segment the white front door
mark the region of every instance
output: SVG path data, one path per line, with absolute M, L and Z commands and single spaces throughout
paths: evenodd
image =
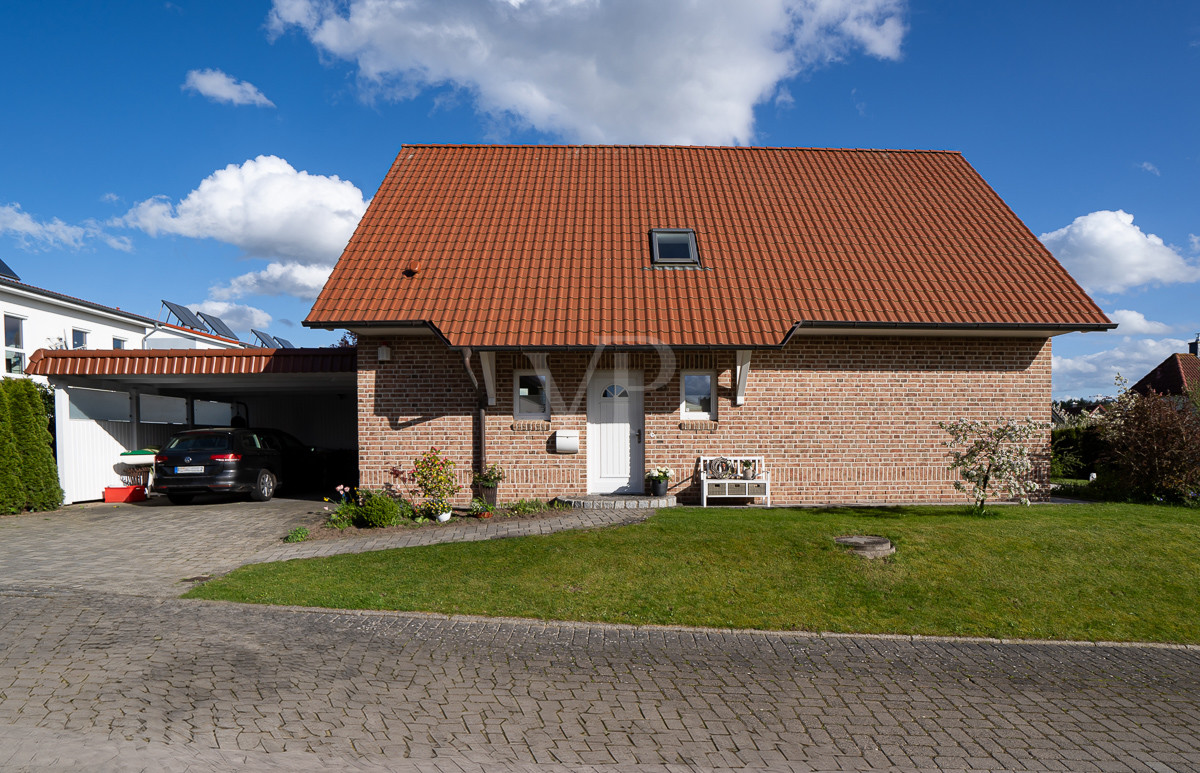
M 589 493 L 640 493 L 644 490 L 643 471 L 644 459 L 642 374 L 638 371 L 595 371 L 589 383 L 587 442 Z

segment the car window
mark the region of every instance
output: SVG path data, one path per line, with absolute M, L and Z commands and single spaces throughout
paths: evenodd
M 257 434 L 250 432 L 248 432 L 242 435 L 242 444 L 243 448 L 255 450 L 261 449 L 262 445 Z
M 227 434 L 200 434 L 198 435 L 182 435 L 171 438 L 164 450 L 179 451 L 228 451 L 231 446 L 231 437 Z
M 282 450 L 280 441 L 278 437 L 271 433 L 262 433 L 261 438 L 265 447 L 269 449 L 278 451 Z

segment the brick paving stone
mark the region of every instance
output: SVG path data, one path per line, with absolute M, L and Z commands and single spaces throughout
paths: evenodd
M 245 606 L 178 600 L 187 577 L 224 572 L 248 562 L 456 540 L 487 539 L 620 524 L 647 517 L 647 512 L 594 510 L 535 521 L 465 522 L 374 538 L 284 545 L 277 540 L 295 525 L 316 525 L 321 503 L 290 500 L 256 503 L 215 500 L 187 508 L 121 505 L 73 507 L 55 515 L 0 518 L 0 770 L 315 770 L 328 768 L 455 773 L 482 771 L 700 771 L 709 769 L 832 770 L 948 770 L 1179 771 L 1200 769 L 1200 649 L 1192 648 L 686 630 Z

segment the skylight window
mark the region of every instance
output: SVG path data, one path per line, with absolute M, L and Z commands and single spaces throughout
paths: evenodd
M 696 245 L 695 232 L 691 229 L 655 229 L 651 231 L 652 250 L 652 263 L 657 266 L 689 266 L 700 267 L 699 259 Z

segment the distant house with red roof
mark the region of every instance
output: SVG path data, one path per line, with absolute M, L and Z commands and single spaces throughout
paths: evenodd
M 363 486 L 382 486 L 392 469 L 436 445 L 456 462 L 464 483 L 486 463 L 506 468 L 502 498 L 642 491 L 645 470 L 665 466 L 673 471 L 671 489 L 685 501 L 698 501 L 700 456 L 756 456 L 769 469 L 775 503 L 940 501 L 954 497 L 939 421 L 961 418 L 1050 417 L 1050 338 L 1061 333 L 1109 329 L 1115 326 L 959 153 L 926 151 L 614 146 L 415 146 L 403 147 L 304 324 L 357 332 L 360 470 Z
M 1200 337 L 1189 344 L 1189 352 L 1172 354 L 1133 385 L 1130 390 L 1143 394 L 1154 392 L 1165 395 L 1188 396 L 1200 389 Z

